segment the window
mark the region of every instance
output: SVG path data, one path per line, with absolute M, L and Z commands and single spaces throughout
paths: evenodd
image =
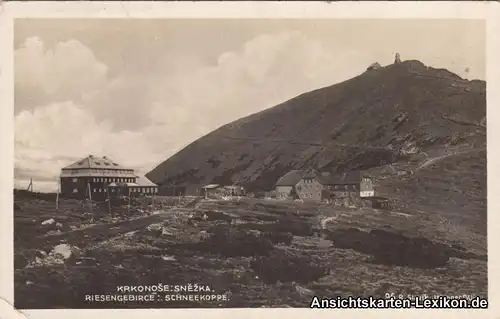
M 78 189 L 76 188 L 74 188 L 72 192 L 74 193 L 78 193 Z
M 77 178 L 73 178 L 72 180 L 74 183 L 78 182 L 78 179 Z
M 97 192 L 97 188 L 94 188 L 94 192 Z

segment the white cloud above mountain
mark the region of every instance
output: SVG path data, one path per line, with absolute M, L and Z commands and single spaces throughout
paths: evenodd
M 43 182 L 53 189 L 60 168 L 87 154 L 106 155 L 123 164 L 134 167 L 144 173 L 189 143 L 218 127 L 231 121 L 272 106 L 305 92 L 342 81 L 359 74 L 373 61 L 388 62 L 392 59 L 392 49 L 367 51 L 310 36 L 299 30 L 285 31 L 279 30 L 255 35 L 230 50 L 221 50 L 211 64 L 191 50 L 185 56 L 169 53 L 168 44 L 162 50 L 159 43 L 153 44 L 156 51 L 152 53 L 145 48 L 123 52 L 121 68 L 117 69 L 112 59 L 106 63 L 99 57 L 104 56 L 102 47 L 91 47 L 78 39 L 66 39 L 47 44 L 41 36 L 26 38 L 15 52 L 15 75 L 16 95 L 15 138 L 16 175 L 18 186 L 27 180 L 27 174 L 37 175 L 39 179 L 54 180 L 54 184 Z M 140 56 L 156 54 L 154 58 Z M 168 41 L 160 37 L 158 41 Z

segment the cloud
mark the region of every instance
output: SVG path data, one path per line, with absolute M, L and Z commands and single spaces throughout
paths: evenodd
M 97 60 L 91 50 L 77 40 L 58 42 L 54 48 L 46 48 L 43 41 L 35 36 L 25 40 L 21 47 L 15 51 L 15 80 L 16 106 L 17 110 L 27 109 L 43 101 L 85 100 L 98 93 L 106 82 L 107 66 Z
M 137 169 L 144 173 L 194 140 L 224 124 L 272 106 L 305 92 L 336 83 L 361 73 L 375 58 L 368 54 L 325 45 L 297 32 L 282 32 L 257 36 L 236 50 L 221 53 L 214 65 L 179 65 L 168 72 L 163 68 L 133 73 L 133 66 L 111 79 L 107 79 L 107 67 L 96 59 L 91 50 L 75 40 L 58 43 L 53 49 L 46 48 L 40 39 L 33 38 L 26 40 L 23 46 L 16 51 L 16 91 L 24 92 L 28 89 L 45 97 L 30 102 L 40 102 L 37 106 L 19 111 L 15 117 L 16 163 L 18 180 L 27 178 L 25 173 L 36 175 L 42 180 L 55 179 L 61 168 L 88 154 L 106 155 L 123 164 Z M 188 63 L 191 59 L 180 59 L 178 63 Z
M 253 113 L 277 104 L 302 93 L 338 82 L 359 74 L 373 61 L 371 55 L 343 49 L 329 51 L 320 43 L 304 36 L 298 32 L 283 32 L 258 36 L 246 43 L 241 50 L 222 53 L 219 57 L 216 65 L 203 67 L 190 73 L 180 74 L 173 78 L 166 78 L 162 85 L 156 87 L 155 97 L 160 101 L 167 102 L 185 108 L 192 114 L 206 114 L 206 124 L 212 129 L 243 116 Z

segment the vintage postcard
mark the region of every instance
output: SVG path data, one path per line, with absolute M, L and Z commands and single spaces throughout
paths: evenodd
M 489 3 L 356 3 L 49 3 L 3 3 L 1 18 L 2 145 L 6 145 L 2 164 L 2 281 L 0 297 L 12 315 L 40 318 L 55 315 L 37 310 L 100 309 L 103 316 L 125 316 L 132 309 L 142 309 L 140 316 L 214 316 L 311 315 L 332 316 L 321 309 L 353 311 L 361 309 L 385 318 L 399 308 L 416 317 L 421 309 L 450 312 L 478 310 L 483 317 L 494 313 L 498 263 L 495 205 L 498 153 L 495 144 L 499 84 L 498 51 L 498 4 Z

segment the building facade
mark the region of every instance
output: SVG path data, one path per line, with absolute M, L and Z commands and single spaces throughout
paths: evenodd
M 81 199 L 90 198 L 97 200 L 103 199 L 111 195 L 120 193 L 118 189 L 127 188 L 134 189 L 134 193 L 141 194 L 149 193 L 154 194 L 157 192 L 157 186 L 149 181 L 145 181 L 145 178 L 141 178 L 135 174 L 133 169 L 123 167 L 107 157 L 98 157 L 90 155 L 72 164 L 61 169 L 60 178 L 60 192 L 62 196 L 69 198 Z M 126 191 L 127 195 L 130 192 Z
M 245 196 L 245 191 L 243 187 L 235 185 L 225 186 L 217 184 L 210 184 L 201 188 L 202 190 L 202 196 L 206 199 L 218 199 L 236 196 Z
M 276 199 L 298 199 L 318 201 L 352 197 L 357 197 L 361 198 L 374 196 L 373 182 L 371 177 L 358 171 L 339 174 L 332 174 L 327 172 L 307 171 L 293 170 L 283 176 L 276 184 Z
M 295 186 L 296 194 L 299 199 L 307 200 L 322 201 L 322 192 L 323 186 L 319 180 L 313 174 L 307 174 L 301 178 L 299 182 Z

